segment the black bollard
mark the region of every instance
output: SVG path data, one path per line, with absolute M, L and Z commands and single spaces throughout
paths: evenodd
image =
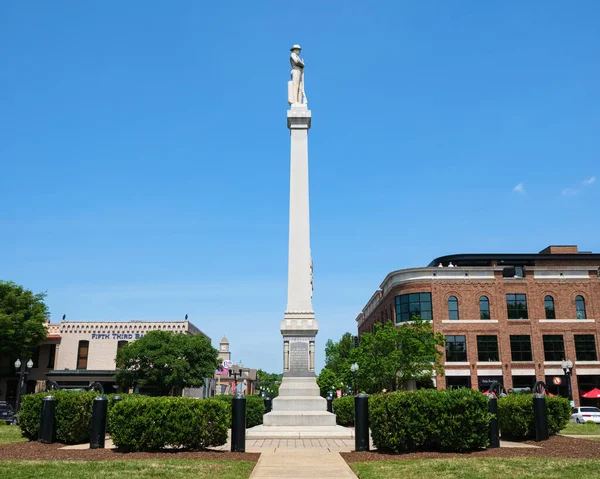
M 333 405 L 332 407 L 333 402 L 333 398 L 331 397 L 327 397 L 327 412 L 333 413 Z
M 232 401 L 232 421 L 231 444 L 231 452 L 245 452 L 246 417 L 246 397 L 239 395 L 235 395 Z
M 98 396 L 93 400 L 91 429 L 90 438 L 90 449 L 105 448 L 105 440 L 107 420 L 108 401 L 106 396 Z
M 534 412 L 535 422 L 536 441 L 543 441 L 549 438 L 547 415 L 547 411 L 546 400 L 544 395 L 538 393 L 533 395 L 533 408 Z
M 355 451 L 360 452 L 365 451 L 369 451 L 369 424 L 368 401 L 369 395 L 362 393 L 355 396 L 354 404 L 355 408 Z
M 113 403 L 117 403 L 121 401 L 123 399 L 120 396 L 116 395 L 115 397 L 114 395 L 112 399 Z
M 488 405 L 488 412 L 495 416 L 490 420 L 490 448 L 499 448 L 500 446 L 499 428 L 498 415 L 498 399 L 495 397 L 490 397 Z
M 42 412 L 39 432 L 38 436 L 39 442 L 46 444 L 51 444 L 54 440 L 55 418 L 55 406 L 56 402 L 54 396 L 47 396 L 43 399 L 42 406 Z
M 267 397 L 264 399 L 265 413 L 267 413 L 271 412 L 272 408 L 272 399 Z

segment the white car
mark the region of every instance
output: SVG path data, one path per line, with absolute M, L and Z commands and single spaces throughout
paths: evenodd
M 596 423 L 596 424 L 600 424 L 600 409 L 593 407 L 573 407 L 572 410 L 571 422 L 579 423 L 580 424 L 585 423 L 588 421 L 592 421 Z

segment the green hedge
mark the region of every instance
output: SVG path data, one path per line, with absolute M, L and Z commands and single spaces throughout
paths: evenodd
M 354 426 L 354 396 L 344 396 L 339 398 L 335 398 L 332 403 L 333 411 L 336 416 L 336 421 L 338 425 L 345 426 Z
M 520 438 L 531 438 L 535 437 L 535 422 L 533 408 L 533 395 L 529 394 L 511 394 L 498 400 L 498 407 L 499 425 L 501 433 L 504 437 Z M 564 428 L 571 418 L 571 407 L 569 402 L 566 398 L 546 396 L 546 401 L 548 416 L 548 429 L 550 435 L 554 435 Z
M 263 398 L 256 395 L 246 395 L 246 416 L 247 428 L 249 428 L 263 424 L 263 416 L 266 412 Z M 227 403 L 229 410 L 231 416 L 231 406 L 234 395 L 219 395 L 212 398 L 210 398 Z M 231 427 L 231 417 L 229 417 L 228 427 Z
M 423 449 L 437 449 L 445 451 L 464 451 L 485 448 L 489 443 L 489 424 L 491 416 L 488 412 L 488 399 L 482 393 L 469 389 L 447 390 L 432 390 L 424 389 L 420 390 L 372 395 L 369 400 L 369 418 L 373 442 L 379 450 L 390 450 L 396 452 L 412 451 Z
M 192 398 L 172 397 L 150 397 L 138 396 L 116 404 L 109 413 L 110 420 L 113 425 L 112 438 L 115 445 L 120 449 L 126 451 L 153 451 L 168 447 L 176 447 L 188 449 L 201 449 L 211 446 L 220 446 L 227 442 L 230 408 L 221 401 L 211 399 L 201 400 Z
M 89 442 L 90 436 L 92 405 L 95 397 L 102 394 L 96 392 L 61 390 L 57 391 L 23 395 L 19 412 L 19 423 L 23 436 L 31 440 L 37 440 L 40 424 L 43 398 L 47 396 L 54 396 L 56 400 L 55 409 L 55 437 L 57 441 L 67 444 L 75 444 Z M 112 399 L 116 394 L 107 394 L 109 410 L 114 406 Z M 126 400 L 127 394 L 117 394 Z M 108 427 L 109 432 L 111 428 L 110 421 Z

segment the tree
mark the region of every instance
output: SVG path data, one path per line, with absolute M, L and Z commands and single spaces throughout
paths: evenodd
M 338 375 L 342 374 L 350 365 L 350 359 L 351 353 L 354 348 L 354 341 L 351 333 L 346 332 L 338 342 L 333 342 L 332 340 L 328 340 L 325 347 L 325 368 L 326 368 Z
M 320 389 L 320 395 L 323 397 L 327 397 L 330 392 L 336 390 L 339 386 L 341 381 L 337 375 L 332 371 L 325 366 L 320 372 L 317 378 L 317 383 Z
M 358 377 L 359 387 L 367 392 L 372 393 L 384 390 L 393 391 L 405 387 L 410 380 L 423 381 L 433 376 L 435 370 L 438 374 L 444 374 L 441 349 L 445 343 L 445 337 L 440 333 L 435 333 L 429 321 L 424 321 L 419 317 L 414 317 L 412 322 L 397 327 L 390 321 L 384 326 L 377 324 L 374 333 L 366 333 L 362 335 L 359 347 L 353 350 L 351 360 L 359 365 Z
M 47 332 L 46 322 L 49 312 L 44 302 L 45 293 L 35 294 L 12 282 L 0 281 L 0 356 L 21 359 L 23 369 L 36 348 L 46 338 Z
M 160 395 L 171 395 L 186 387 L 201 387 L 204 383 L 204 379 L 213 377 L 218 361 L 218 353 L 206 337 L 200 334 L 196 335 L 177 334 L 169 331 L 153 330 L 142 337 L 126 345 L 118 351 L 116 360 L 117 366 L 120 370 L 115 377 L 116 383 L 125 388 L 133 387 L 148 388 Z
M 260 369 L 257 372 L 257 387 L 263 389 L 268 397 L 273 398 L 277 397 L 279 392 L 279 387 L 281 383 L 283 378 L 283 374 L 268 373 Z

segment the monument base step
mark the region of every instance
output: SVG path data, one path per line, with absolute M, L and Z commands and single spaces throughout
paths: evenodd
M 338 425 L 332 426 L 270 426 L 260 425 L 246 430 L 246 437 L 248 440 L 271 439 L 349 439 L 354 438 L 354 429 L 342 427 Z
M 263 424 L 266 426 L 330 426 L 332 427 L 336 425 L 336 420 L 335 415 L 326 411 L 272 411 L 263 416 Z
M 319 396 L 279 396 L 273 400 L 273 410 L 276 411 L 326 411 L 327 407 L 327 404 L 325 399 Z

